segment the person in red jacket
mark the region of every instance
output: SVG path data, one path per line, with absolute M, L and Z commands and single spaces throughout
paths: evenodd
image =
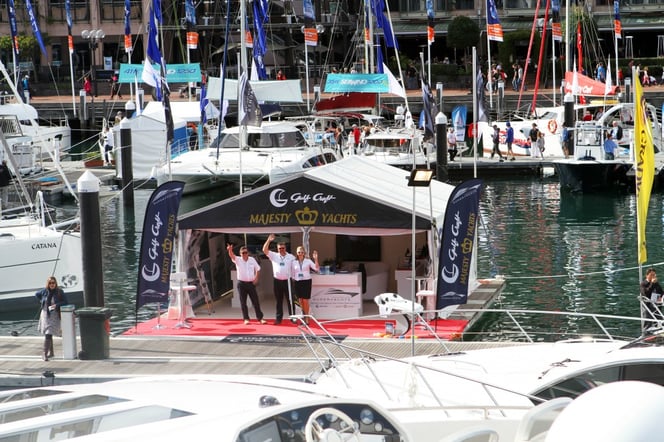
M 355 147 L 358 147 L 360 143 L 361 135 L 361 131 L 359 127 L 355 124 L 353 124 L 352 132 L 353 134 L 354 139 L 354 143 Z

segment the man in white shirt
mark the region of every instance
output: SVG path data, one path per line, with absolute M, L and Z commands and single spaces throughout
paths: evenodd
M 240 247 L 240 257 L 236 256 L 233 251 L 233 245 L 228 243 L 227 249 L 230 259 L 235 263 L 237 271 L 238 289 L 242 313 L 245 325 L 249 324 L 249 317 L 247 305 L 247 296 L 250 299 L 254 308 L 257 320 L 262 324 L 266 324 L 268 322 L 263 319 L 263 314 L 261 310 L 258 296 L 255 285 L 259 276 L 260 266 L 256 260 L 252 257 L 248 256 L 248 250 L 246 246 Z
M 274 252 L 269 249 L 270 244 L 275 238 L 275 234 L 270 234 L 263 247 L 263 253 L 268 256 L 272 264 L 274 281 L 273 287 L 276 304 L 276 312 L 275 325 L 279 325 L 282 321 L 283 317 L 283 300 L 287 299 L 288 310 L 289 316 L 293 314 L 292 307 L 292 299 L 289 295 L 289 284 L 291 264 L 295 257 L 286 251 L 286 244 L 282 242 L 277 243 L 277 252 Z
M 104 165 L 112 165 L 114 141 L 114 135 L 112 129 L 108 126 L 104 135 Z

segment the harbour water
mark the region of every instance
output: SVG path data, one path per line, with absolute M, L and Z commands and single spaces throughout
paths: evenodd
M 570 311 L 635 316 L 639 314 L 638 296 L 639 274 L 636 256 L 636 218 L 634 194 L 617 194 L 573 195 L 560 192 L 557 180 L 545 179 L 496 180 L 486 181 L 481 202 L 482 217 L 479 229 L 479 277 L 504 276 L 507 284 L 495 307 L 526 309 Z M 135 321 L 154 317 L 154 311 L 142 308 L 138 319 L 134 314 L 138 260 L 144 209 L 152 190 L 136 190 L 134 211 L 124 208 L 120 198 L 101 203 L 105 304 L 113 310 L 111 325 L 113 335 L 132 327 Z M 654 194 L 651 200 L 647 226 L 648 263 L 657 265 L 663 261 L 664 235 L 664 207 L 661 194 Z M 0 312 L 0 335 L 8 335 L 13 331 L 25 335 L 37 335 L 36 326 L 37 304 L 34 311 L 8 314 Z M 490 331 L 495 339 L 505 338 L 514 327 L 503 315 L 486 315 L 477 329 Z M 181 214 L 228 196 L 223 190 L 216 193 L 186 197 L 181 204 Z M 541 318 L 519 317 L 525 329 L 575 330 L 575 323 L 541 323 Z M 635 335 L 639 330 L 625 325 L 624 334 Z M 72 213 L 76 208 L 70 206 L 60 210 Z

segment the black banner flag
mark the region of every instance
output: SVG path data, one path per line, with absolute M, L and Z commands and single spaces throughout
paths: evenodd
M 177 224 L 177 215 L 184 186 L 182 181 L 169 181 L 158 187 L 151 196 L 146 209 L 144 221 L 139 265 L 136 304 L 136 310 L 147 303 L 162 303 L 167 301 L 170 284 L 170 271 L 172 266 L 174 242 Z
M 451 305 L 463 304 L 467 302 L 471 264 L 475 233 L 479 215 L 479 201 L 483 180 L 473 179 L 462 183 L 456 187 L 450 196 L 445 214 L 445 219 L 442 230 L 438 269 L 437 300 L 436 306 L 438 310 Z

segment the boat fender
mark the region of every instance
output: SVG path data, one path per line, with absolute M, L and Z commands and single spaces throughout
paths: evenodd
M 552 119 L 548 121 L 548 127 L 549 131 L 553 134 L 556 132 L 557 128 L 557 124 L 556 120 Z

